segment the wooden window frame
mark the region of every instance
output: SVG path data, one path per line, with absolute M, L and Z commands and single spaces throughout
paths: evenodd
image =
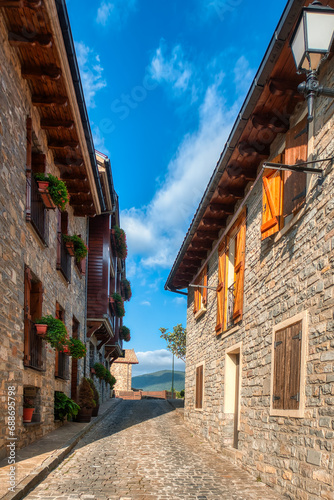
M 208 285 L 208 267 L 206 264 L 205 266 L 195 281 L 194 285 L 200 285 L 205 288 L 198 287 L 194 289 L 194 304 L 193 311 L 196 319 L 200 318 L 207 310 L 207 295 L 208 289 L 206 288 Z
M 306 398 L 305 394 L 306 372 L 307 349 L 308 345 L 308 312 L 304 311 L 274 326 L 273 330 L 272 339 L 271 371 L 270 409 L 270 416 L 280 416 L 300 418 L 304 418 L 305 408 L 305 402 Z M 300 369 L 299 392 L 299 409 L 282 409 L 274 408 L 275 405 L 273 399 L 274 395 L 275 361 L 275 343 L 277 340 L 277 333 L 278 333 L 300 322 L 301 324 Z
M 195 366 L 195 384 L 194 403 L 194 407 L 196 411 L 203 411 L 204 405 L 204 383 L 205 363 L 203 362 L 199 363 Z M 202 383 L 201 391 L 199 391 L 198 382 L 198 377 L 200 370 L 201 372 L 201 385 Z

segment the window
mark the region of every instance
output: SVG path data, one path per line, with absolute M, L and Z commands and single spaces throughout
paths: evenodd
M 69 356 L 63 352 L 56 350 L 55 359 L 55 376 L 62 379 L 67 380 L 69 379 Z M 56 319 L 60 319 L 61 321 L 65 323 L 65 311 L 57 301 L 56 306 Z
M 24 285 L 24 366 L 40 370 L 44 370 L 43 351 L 43 342 L 41 337 L 37 335 L 34 321 L 42 316 L 43 288 L 41 282 L 34 278 L 30 269 L 26 266 L 25 270 Z
M 206 265 L 194 283 L 199 287 L 195 288 L 194 295 L 194 308 L 193 310 L 196 317 L 200 317 L 206 310 L 207 298 L 207 277 L 208 269 Z
M 282 171 L 270 169 L 265 169 L 263 176 L 262 226 L 261 227 L 262 240 L 276 233 L 285 226 L 292 216 L 296 214 L 304 204 L 306 195 L 306 174 L 300 172 Z M 308 134 L 307 119 L 305 118 L 294 127 L 289 130 L 286 135 L 286 140 L 285 151 L 272 160 L 272 163 L 285 163 L 289 165 L 294 165 L 307 160 L 307 148 Z
M 204 367 L 205 366 L 201 365 L 196 368 L 196 376 L 195 397 L 195 408 L 198 409 L 202 409 L 203 407 L 203 391 L 204 387 L 203 382 L 203 377 Z
M 244 275 L 245 261 L 246 225 L 246 208 L 245 208 L 231 230 L 221 243 L 218 252 L 218 276 L 217 299 L 217 314 L 216 331 L 217 335 L 221 333 L 228 328 L 242 320 L 243 304 Z
M 71 281 L 71 257 L 66 248 L 66 246 L 62 234 L 68 234 L 68 212 L 62 212 L 57 208 L 58 219 L 57 234 L 57 269 L 60 270 L 67 282 L 70 283 Z
M 299 315 L 293 319 L 276 326 L 274 330 L 272 352 L 272 381 L 271 404 L 271 414 L 276 415 L 287 415 L 299 417 L 303 417 L 304 403 L 304 379 L 305 375 L 304 371 L 305 363 L 305 340 L 306 316 Z

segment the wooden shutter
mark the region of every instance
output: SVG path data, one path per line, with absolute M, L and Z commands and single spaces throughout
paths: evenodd
M 262 224 L 261 226 L 262 240 L 279 231 L 281 226 L 282 202 L 282 177 L 280 171 L 265 169 L 263 176 L 263 187 L 262 210 Z M 275 158 L 272 163 L 277 163 Z
M 305 202 L 306 190 L 306 185 L 307 173 L 283 171 L 284 189 L 283 216 L 287 216 L 298 211 Z M 285 160 L 288 165 L 294 165 L 307 160 L 308 154 L 308 130 L 307 119 L 306 117 L 286 133 L 286 141 Z
M 300 393 L 300 380 L 301 356 L 302 322 L 298 322 L 287 329 L 286 334 L 286 343 L 285 366 L 285 382 L 284 405 L 284 409 L 299 409 Z
M 25 268 L 24 283 L 24 364 L 29 366 L 30 357 L 30 332 L 31 310 L 31 296 L 32 278 L 30 269 L 27 267 Z
M 199 276 L 196 280 L 195 284 L 200 286 L 194 290 L 194 302 L 193 309 L 194 315 L 204 307 L 202 306 L 206 306 L 207 302 L 207 288 L 203 288 L 208 286 L 207 285 L 208 281 L 207 272 L 207 264 Z
M 242 320 L 243 307 L 244 283 L 245 256 L 246 236 L 246 207 L 245 207 L 237 223 L 239 227 L 237 232 L 235 241 L 236 245 L 235 252 L 235 262 L 234 266 L 235 282 L 235 295 L 233 311 L 233 316 L 234 324 Z
M 31 221 L 31 186 L 32 164 L 32 119 L 28 116 L 26 124 L 27 129 L 26 142 L 27 146 L 26 147 L 26 182 L 27 180 L 26 187 L 26 220 Z
M 62 227 L 62 223 L 61 212 L 59 208 L 55 209 L 57 210 L 57 269 L 60 269 L 61 267 L 61 255 L 62 237 L 62 233 L 61 235 Z
M 284 399 L 285 371 L 285 348 L 286 330 L 280 330 L 275 333 L 274 346 L 274 355 L 273 394 L 273 409 L 284 409 Z
M 218 336 L 223 330 L 225 322 L 226 298 L 226 257 L 227 259 L 226 250 L 227 250 L 226 243 L 226 238 L 221 244 L 218 251 L 218 276 L 217 299 L 217 312 L 216 331 Z
M 202 408 L 203 404 L 203 365 L 202 365 L 196 368 L 196 387 L 195 406 L 197 408 Z
M 38 282 L 33 284 L 31 291 L 31 304 L 32 320 L 34 320 L 42 317 L 43 292 L 43 287 L 41 282 Z
M 57 301 L 56 306 L 56 316 L 55 314 L 56 319 L 59 319 L 64 322 L 65 317 L 64 319 L 65 314 L 63 309 Z M 55 355 L 55 375 L 56 377 L 59 376 L 59 367 L 60 359 L 59 352 L 56 348 Z

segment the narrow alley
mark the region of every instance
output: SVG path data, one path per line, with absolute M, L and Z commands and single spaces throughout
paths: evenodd
M 181 412 L 172 408 L 168 402 L 159 400 L 142 400 L 140 401 L 124 401 L 117 406 L 116 410 L 101 421 L 80 441 L 69 457 L 26 497 L 30 500 L 52 499 L 117 500 L 163 500 L 189 499 L 270 500 L 282 498 L 269 488 L 223 458 L 211 448 L 210 444 L 199 438 L 184 426 Z

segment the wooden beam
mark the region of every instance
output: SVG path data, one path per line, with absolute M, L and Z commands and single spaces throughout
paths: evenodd
M 226 226 L 226 218 L 204 218 L 202 222 L 203 222 L 204 225 L 210 227 L 214 227 L 225 228 Z
M 70 120 L 68 121 L 61 121 L 50 119 L 42 118 L 41 121 L 41 127 L 42 129 L 51 130 L 59 130 L 63 129 L 72 130 L 74 126 L 74 122 Z
M 300 81 L 293 82 L 292 80 L 288 80 L 290 81 L 275 79 L 271 79 L 268 86 L 271 94 L 277 96 L 289 95 L 293 95 L 294 98 L 298 100 L 304 100 L 304 97 L 298 93 L 297 88 Z
M 231 197 L 236 200 L 238 200 L 243 199 L 244 195 L 244 191 L 241 189 L 234 189 L 227 187 L 226 188 L 222 187 L 218 187 L 217 190 L 219 196 L 224 198 L 225 197 Z
M 45 154 L 37 153 L 32 153 L 32 163 L 34 167 L 41 167 L 45 169 L 46 165 L 46 156 Z
M 263 144 L 259 142 L 250 143 L 246 141 L 243 141 L 239 143 L 238 147 L 239 153 L 243 156 L 253 155 L 265 158 L 269 156 L 270 154 L 270 145 L 268 144 Z
M 56 157 L 54 160 L 56 166 L 61 169 L 64 169 L 65 172 L 68 172 L 68 169 L 73 168 L 80 168 L 84 166 L 84 161 L 80 158 L 75 159 L 75 158 L 66 159 L 61 159 Z M 87 178 L 85 175 L 85 180 L 87 180 Z M 73 177 L 71 174 L 71 178 Z
M 201 240 L 199 241 L 193 241 L 191 242 L 191 246 L 192 248 L 203 249 L 207 249 L 211 248 L 212 244 L 212 241 L 205 240 Z
M 8 32 L 8 39 L 11 46 L 21 47 L 28 46 L 34 47 L 37 45 L 43 48 L 51 48 L 53 39 L 51 34 L 45 34 L 47 35 L 33 33 L 24 35 L 21 33 Z
M 201 265 L 202 259 L 198 258 L 199 259 L 193 258 L 185 258 L 181 261 L 186 265 L 184 266 L 193 265 L 195 266 L 198 267 Z
M 83 181 L 83 182 L 87 181 L 87 177 L 85 173 L 79 174 L 68 172 L 70 173 L 62 174 L 61 176 L 61 180 L 65 181 L 66 183 L 69 181 Z
M 43 81 L 48 80 L 55 81 L 59 80 L 62 74 L 61 69 L 54 65 L 49 65 L 47 66 L 43 66 L 31 68 L 26 66 L 21 68 L 21 74 L 22 78 L 32 80 L 41 80 Z
M 195 259 L 197 258 L 201 260 L 202 260 L 207 257 L 207 252 L 205 251 L 195 251 L 187 250 L 187 251 L 184 258 L 191 258 L 189 259 L 195 258 Z
M 68 98 L 64 96 L 49 96 L 37 95 L 33 95 L 32 98 L 32 102 L 34 106 L 39 107 L 64 107 L 68 105 Z
M 190 274 L 192 275 L 196 273 L 198 269 L 198 267 L 193 265 L 191 266 L 186 266 L 180 267 L 180 271 L 181 273 Z
M 254 127 L 258 130 L 262 130 L 268 128 L 276 134 L 286 132 L 289 128 L 289 117 L 284 116 L 280 114 L 279 115 L 271 114 L 266 114 L 262 115 L 253 115 L 252 119 L 252 123 Z
M 29 8 L 34 10 L 40 8 L 42 4 L 42 0 L 0 0 L 0 8 L 25 8 L 23 7 Z
M 218 235 L 218 231 L 202 230 L 197 230 L 196 235 L 198 238 L 203 239 L 207 238 L 213 240 L 215 240 L 216 239 Z
M 242 178 L 243 178 L 247 181 L 254 181 L 256 178 L 256 170 L 250 170 L 243 168 L 243 166 L 239 163 L 231 163 L 231 164 L 227 166 L 226 171 L 229 177 L 233 179 Z
M 79 142 L 77 141 L 73 141 L 67 140 L 69 141 L 56 141 L 48 143 L 48 147 L 51 149 L 55 150 L 72 149 L 78 149 L 79 147 Z
M 91 200 L 82 200 L 82 198 L 81 196 L 73 195 L 70 199 L 70 205 L 73 206 L 80 207 L 89 208 L 94 206 Z
M 234 207 L 230 206 L 230 205 L 215 203 L 210 203 L 209 208 L 210 212 L 223 212 L 228 215 L 232 215 L 234 212 Z

